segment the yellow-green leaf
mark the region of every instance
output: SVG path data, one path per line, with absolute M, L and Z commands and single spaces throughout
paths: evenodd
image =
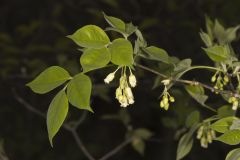
M 71 78 L 71 77 L 67 71 L 62 68 L 58 66 L 53 66 L 48 68 L 39 75 L 31 82 L 27 84 L 35 93 L 43 94 L 48 92 L 59 86 Z
M 56 135 L 63 123 L 67 115 L 68 111 L 68 100 L 64 90 L 61 90 L 53 99 L 49 107 L 47 114 L 47 125 L 49 140 L 52 147 L 53 145 L 52 140 L 55 135 Z
M 75 43 L 82 47 L 93 48 L 101 48 L 108 44 L 110 42 L 109 38 L 105 32 L 100 27 L 93 25 L 86 25 L 78 30 L 73 34 L 68 36 L 68 38 L 72 39 Z
M 92 85 L 91 81 L 89 77 L 81 73 L 73 77 L 73 78 L 69 83 L 67 89 L 67 96 L 69 100 L 70 103 L 74 106 L 80 109 L 84 109 L 88 110 L 92 112 L 92 110 L 90 106 L 90 100 Z
M 83 68 L 84 72 L 100 68 L 105 66 L 109 63 L 111 59 L 111 55 L 109 51 L 106 47 L 105 47 L 98 49 L 90 48 L 85 50 L 80 59 L 80 62 Z
M 133 62 L 133 49 L 132 44 L 128 40 L 121 38 L 117 39 L 115 39 L 109 47 L 109 50 L 111 54 L 112 60 L 111 58 L 112 63 L 116 64 L 117 65 L 124 65 L 131 66 Z

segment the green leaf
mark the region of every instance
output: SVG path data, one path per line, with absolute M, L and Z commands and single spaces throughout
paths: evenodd
M 111 59 L 111 55 L 108 49 L 104 47 L 99 49 L 90 48 L 85 50 L 80 59 L 80 62 L 83 68 L 84 72 L 85 72 L 96 69 L 101 68 L 105 66 L 109 63 Z
M 192 62 L 192 60 L 190 59 L 184 59 L 178 62 L 177 63 L 174 69 L 175 72 L 179 72 L 184 70 L 190 67 Z M 174 58 L 170 58 L 173 59 L 170 61 L 173 61 Z
M 236 145 L 240 143 L 240 130 L 229 130 L 227 131 L 222 135 L 219 137 L 214 140 L 216 140 L 220 141 L 229 145 Z
M 199 123 L 200 119 L 200 112 L 198 111 L 194 111 L 190 113 L 190 116 L 189 114 L 186 120 L 186 126 L 189 127 L 193 126 L 194 124 Z
M 128 35 L 128 36 L 134 33 L 137 29 L 136 25 L 135 27 L 131 22 L 129 23 L 127 23 L 126 26 L 126 32 Z
M 131 143 L 133 148 L 140 154 L 143 155 L 144 153 L 145 147 L 145 143 L 142 139 L 138 138 L 134 138 L 132 141 L 132 143 Z
M 124 65 L 131 66 L 133 62 L 133 50 L 132 45 L 129 41 L 122 38 L 119 38 L 114 40 L 110 46 L 109 44 L 109 50 L 111 54 L 112 60 L 111 58 L 112 63 L 116 64 L 117 65 Z
M 103 14 L 105 19 L 108 23 L 110 25 L 114 28 L 116 28 L 122 31 L 125 31 L 125 23 L 120 19 L 115 17 L 109 16 L 104 13 Z
M 152 60 L 155 60 L 166 63 L 168 64 L 169 62 L 169 57 L 166 51 L 160 48 L 153 46 L 149 46 L 151 47 L 143 48 L 143 51 L 147 53 L 148 54 L 144 57 Z
M 206 96 L 204 92 L 204 88 L 202 86 L 198 85 L 199 86 L 187 85 L 189 86 L 185 86 L 186 91 L 190 94 L 192 98 L 193 98 L 199 103 L 202 105 L 206 106 L 205 103 L 208 98 L 208 96 Z
M 233 116 L 235 111 L 233 110 L 232 110 L 231 106 L 227 105 L 225 105 L 223 106 L 217 109 L 219 110 L 217 110 L 218 116 L 219 118 L 223 118 L 231 116 Z
M 178 144 L 177 151 L 177 158 L 175 159 L 180 160 L 186 156 L 190 151 L 193 145 L 193 139 L 192 137 L 194 132 L 195 132 L 199 125 L 195 124 L 197 125 L 193 125 L 189 131 L 182 136 Z
M 213 130 L 218 131 L 216 132 L 224 133 L 229 130 L 231 125 L 232 125 L 234 119 L 235 120 L 239 118 L 233 117 L 225 117 L 227 118 L 223 118 L 217 121 L 210 126 Z
M 202 40 L 207 47 L 211 47 L 212 45 L 212 40 L 210 36 L 206 33 L 204 32 L 200 32 L 200 36 Z
M 70 103 L 74 106 L 80 109 L 85 109 L 89 111 L 93 112 L 90 106 L 90 100 L 92 85 L 91 81 L 89 77 L 85 75 L 80 73 L 73 77 L 73 78 L 69 83 L 67 89 L 67 96 L 69 100 Z
M 52 140 L 55 135 L 56 135 L 63 123 L 67 115 L 69 106 L 68 105 L 68 101 L 67 97 L 65 93 L 65 90 L 61 90 L 53 99 L 49 107 L 47 114 L 47 125 L 49 140 L 52 147 L 53 145 Z
M 147 140 L 148 139 L 153 135 L 152 132 L 151 133 L 148 129 L 142 128 L 141 128 L 134 130 L 134 131 L 133 135 L 142 139 Z
M 192 136 L 191 138 L 186 134 L 183 136 L 182 136 L 179 142 L 177 154 L 177 160 L 179 160 L 186 156 L 191 150 L 193 145 L 193 140 Z
M 71 77 L 67 71 L 62 68 L 58 66 L 53 66 L 48 68 L 39 75 L 31 82 L 27 84 L 26 85 L 30 87 L 35 93 L 43 94 L 48 92 L 54 89 L 62 84 L 71 78 Z
M 240 160 L 240 148 L 236 148 L 238 149 L 235 149 L 229 152 L 227 155 L 225 160 Z
M 239 24 L 238 26 L 229 28 L 226 30 L 226 38 L 225 36 L 227 43 L 229 43 L 236 39 L 237 37 L 237 31 L 239 30 L 240 26 Z
M 216 46 L 218 45 L 211 47 L 207 48 L 203 48 L 205 52 L 206 52 L 210 59 L 216 62 L 219 62 L 227 60 L 230 55 L 229 54 L 227 51 L 227 49 L 223 46 Z
M 95 48 L 101 48 L 108 44 L 110 42 L 109 38 L 105 32 L 99 27 L 94 25 L 87 25 L 77 30 L 74 34 L 67 36 L 67 37 L 71 39 L 77 44 L 82 47 Z

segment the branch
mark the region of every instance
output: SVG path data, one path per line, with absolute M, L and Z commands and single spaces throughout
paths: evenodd
M 82 123 L 83 119 L 81 118 L 80 118 L 76 125 L 75 124 L 72 128 L 69 124 L 63 124 L 63 128 L 69 131 L 72 135 L 79 148 L 83 153 L 89 160 L 95 160 L 95 159 L 89 152 L 86 148 L 82 141 L 78 135 L 76 131 L 76 130 L 81 123 Z M 46 119 L 46 115 L 40 111 L 36 109 L 26 101 L 18 95 L 16 91 L 14 89 L 13 92 L 14 98 L 28 110 L 32 112 L 41 117 Z
M 106 154 L 101 158 L 98 160 L 107 160 L 108 159 L 117 153 L 123 148 L 127 145 L 132 141 L 132 138 L 128 138 L 130 139 L 127 139 L 120 144 L 115 148 Z
M 172 81 L 186 84 L 193 85 L 199 85 L 213 92 L 217 92 L 223 94 L 227 94 L 233 96 L 237 98 L 240 98 L 240 95 L 237 93 L 233 92 L 229 90 L 222 90 L 216 89 L 213 87 L 203 83 L 196 81 L 187 80 L 179 79 L 169 79 Z M 155 74 L 161 77 L 165 78 L 169 78 L 169 77 L 161 73 L 160 73 L 157 71 L 147 67 L 140 64 L 134 64 L 138 67 L 145 70 Z

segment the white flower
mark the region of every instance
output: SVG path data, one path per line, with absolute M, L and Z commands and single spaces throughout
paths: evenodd
M 130 87 L 126 87 L 124 91 L 127 97 L 129 98 L 133 98 L 133 95 L 132 91 Z
M 116 93 L 116 99 L 118 99 L 120 95 L 121 97 L 122 93 L 122 90 L 119 86 L 116 90 L 115 95 Z
M 134 102 L 134 100 L 135 99 L 132 98 L 128 99 L 128 103 L 131 104 L 135 103 Z
M 127 97 L 123 95 L 119 96 L 119 100 L 118 98 L 120 105 L 121 103 L 121 107 L 127 107 L 128 105 Z
M 137 82 L 136 77 L 131 73 L 129 77 L 129 82 L 131 87 L 135 87 Z
M 120 82 L 120 88 L 123 89 L 125 88 L 127 83 L 126 80 L 126 76 L 124 74 L 122 77 L 121 75 Z
M 108 75 L 107 76 L 104 80 L 104 82 L 108 84 L 113 80 L 115 76 L 115 72 L 113 72 Z

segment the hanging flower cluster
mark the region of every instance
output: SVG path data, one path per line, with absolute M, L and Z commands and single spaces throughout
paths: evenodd
M 210 124 L 208 123 L 204 123 L 204 124 L 200 126 L 197 132 L 197 139 L 201 140 L 200 141 L 201 146 L 204 148 L 208 148 L 208 144 L 211 144 L 214 138 L 216 138 L 215 132 L 214 130 L 210 128 Z
M 121 76 L 119 80 L 119 86 L 116 90 L 115 94 L 116 98 L 119 102 L 121 107 L 126 107 L 129 105 L 134 103 L 134 98 L 131 87 L 132 88 L 134 88 L 136 86 L 137 82 L 135 75 L 132 72 L 131 68 L 126 66 L 123 66 L 123 67 L 119 67 L 113 72 L 108 75 L 104 80 L 104 82 L 108 84 L 114 79 L 115 75 L 116 72 L 121 68 Z M 128 77 L 126 71 L 128 67 L 130 74 Z
M 169 101 L 172 102 L 173 102 L 175 101 L 174 97 L 171 96 L 168 91 L 167 87 L 170 83 L 170 80 L 166 79 L 168 80 L 163 80 L 162 82 L 164 85 L 164 90 L 162 96 L 162 100 L 160 102 L 160 107 L 166 110 L 168 110 L 169 106 Z
M 218 71 L 212 76 L 211 81 L 211 82 L 215 83 L 215 84 L 214 88 L 216 89 L 223 90 L 223 88 L 229 81 L 229 77 L 225 74 L 226 75 L 222 75 L 222 73 Z M 216 93 L 218 93 L 217 91 Z

